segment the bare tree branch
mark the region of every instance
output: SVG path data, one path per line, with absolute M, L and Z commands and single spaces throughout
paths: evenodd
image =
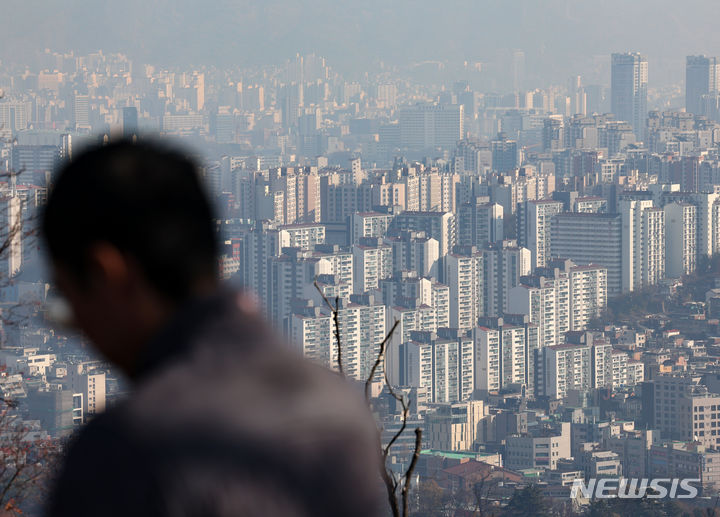
M 407 424 L 409 416 L 409 401 L 406 401 L 404 396 L 398 394 L 392 387 L 387 377 L 387 369 L 385 368 L 385 375 L 386 385 L 391 396 L 402 405 L 402 423 L 400 429 L 393 435 L 383 451 L 383 456 L 382 475 L 391 504 L 391 508 L 394 516 L 400 514 L 399 506 L 396 495 L 399 482 L 394 476 L 392 472 L 388 472 L 387 465 L 387 461 L 391 448 L 404 432 L 407 428 Z M 408 509 L 409 485 L 414 468 L 418 459 L 422 444 L 422 430 L 416 427 L 415 432 L 416 438 L 411 463 L 402 478 L 404 482 L 402 487 L 401 494 L 403 517 L 407 516 Z M 393 329 L 397 326 L 397 321 Z
M 59 450 L 57 443 L 50 440 L 36 439 L 31 435 L 32 430 L 25 426 L 18 413 L 14 410 L 18 404 L 6 399 L 2 399 L 6 406 L 0 412 L 0 499 L 0 508 L 4 515 L 19 515 L 23 513 L 22 505 L 33 499 L 39 500 L 43 493 L 57 457 Z
M 402 423 L 400 429 L 393 435 L 391 439 L 386 446 L 384 450 L 384 458 L 387 459 L 391 448 L 394 444 L 400 437 L 407 427 L 408 412 L 408 408 L 405 402 L 401 401 L 403 408 Z
M 395 320 L 395 322 L 393 326 L 382 341 L 379 346 L 380 348 L 376 359 L 372 367 L 369 375 L 365 383 L 365 397 L 369 402 L 369 391 L 371 383 L 377 369 L 381 363 L 384 359 L 385 348 L 394 333 L 396 329 L 399 324 L 399 320 Z
M 337 362 L 338 366 L 338 370 L 341 375 L 344 375 L 344 370 L 342 360 L 341 337 L 339 323 L 339 296 L 336 296 L 335 301 L 335 307 L 333 307 L 329 300 L 322 291 L 316 279 L 314 285 L 316 289 L 328 307 L 332 315 L 334 322 L 336 342 L 338 357 Z
M 415 429 L 415 445 L 410 463 L 404 474 L 398 478 L 387 466 L 387 462 L 391 449 L 407 428 L 410 409 L 410 401 L 394 390 L 387 376 L 387 368 L 385 364 L 383 371 L 386 386 L 390 395 L 401 405 L 402 412 L 400 429 L 393 435 L 387 445 L 380 448 L 381 458 L 381 477 L 385 485 L 389 504 L 393 517 L 407 517 L 409 509 L 408 501 L 412 475 L 418 460 L 422 444 L 422 431 L 419 427 Z M 364 390 L 366 401 L 370 404 L 370 387 L 377 370 L 386 359 L 386 348 L 399 324 L 399 320 L 395 320 L 394 324 L 380 343 L 378 352 L 368 377 L 365 379 Z M 344 375 L 342 359 L 341 336 L 339 318 L 339 296 L 336 296 L 334 306 L 322 291 L 316 279 L 313 285 L 332 314 L 335 330 L 336 345 L 338 352 L 338 367 L 340 374 Z M 402 483 L 400 494 L 401 503 L 398 500 L 398 489 Z
M 335 310 L 333 311 L 333 315 L 335 330 L 336 341 L 337 351 L 337 361 L 339 373 L 344 376 L 344 372 L 342 358 L 342 353 L 341 340 L 339 320 L 339 296 L 336 296 L 335 301 Z
M 397 482 L 392 473 L 388 471 L 384 463 L 386 460 L 384 455 L 382 459 L 383 462 L 381 470 L 381 476 L 386 487 L 388 501 L 393 517 L 400 517 L 400 512 L 396 496 Z
M 412 475 L 417 463 L 422 443 L 422 430 L 419 428 L 415 428 L 415 445 L 413 455 L 404 477 L 404 483 L 402 489 L 402 499 L 403 511 L 402 513 L 403 517 L 407 517 L 408 513 L 408 498 Z

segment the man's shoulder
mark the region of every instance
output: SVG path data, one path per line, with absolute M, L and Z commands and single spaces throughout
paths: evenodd
M 138 443 L 133 437 L 127 425 L 127 402 L 122 402 L 109 408 L 102 413 L 92 416 L 90 420 L 71 437 L 68 443 L 68 457 L 74 463 L 80 464 L 99 463 L 105 463 L 113 461 L 125 461 L 131 457 L 138 457 L 134 454 L 127 454 L 130 450 L 138 447 Z
M 359 426 L 367 431 L 374 425 L 362 393 L 362 387 L 323 367 L 314 364 L 270 340 L 266 346 L 255 346 L 239 353 L 226 347 L 218 349 L 209 344 L 205 349 L 201 344 L 190 356 L 163 369 L 141 384 L 128 405 L 127 417 L 154 425 L 169 422 L 200 425 L 216 423 L 231 428 L 251 431 L 253 427 L 263 425 L 276 431 L 290 424 L 312 425 L 337 430 L 338 424 Z

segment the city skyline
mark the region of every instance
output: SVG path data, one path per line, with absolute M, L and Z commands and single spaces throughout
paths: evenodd
M 203 230 L 208 285 L 239 294 L 232 302 L 264 322 L 293 354 L 289 364 L 362 393 L 375 422 L 391 498 L 408 486 L 412 516 L 438 515 L 433 497 L 448 503 L 447 515 L 518 515 L 517 508 L 547 506 L 549 515 L 593 516 L 598 502 L 576 496 L 572 486 L 602 478 L 691 480 L 700 495 L 669 516 L 689 515 L 720 494 L 720 166 L 720 46 L 713 33 L 720 6 L 701 1 L 663 2 L 483 1 L 367 3 L 218 1 L 207 6 L 164 0 L 150 4 L 60 6 L 54 0 L 42 11 L 14 3 L 7 12 L 19 21 L 0 37 L 0 402 L 31 443 L 59 446 L 135 396 L 134 372 L 91 353 L 89 337 L 62 323 L 69 285 L 43 264 L 64 246 L 37 238 L 39 218 L 47 226 L 70 209 L 49 210 L 67 168 L 82 167 L 85 149 L 138 155 L 135 193 L 142 193 L 146 218 L 113 197 L 123 188 L 90 189 L 106 169 L 97 166 L 67 192 L 83 192 L 98 212 L 120 205 L 125 213 L 105 213 L 105 228 L 185 217 L 185 202 L 152 174 L 186 174 L 208 223 Z M 234 401 L 253 403 L 241 423 L 299 416 L 281 430 L 291 433 L 306 406 L 275 404 L 263 395 L 284 383 L 268 373 L 261 391 L 233 392 Z M 224 398 L 227 385 L 205 388 L 205 376 L 244 377 L 221 361 L 189 364 L 183 375 L 197 380 L 198 416 L 207 408 L 236 411 Z M 131 269 L 148 289 L 180 289 L 184 276 L 154 284 L 155 277 L 191 256 L 189 247 L 166 253 L 152 269 Z M 166 171 L 152 156 L 155 141 L 180 151 Z M 69 234 L 96 220 L 77 210 Z M 77 256 L 89 256 L 98 248 L 78 243 Z M 192 284 L 182 302 L 201 301 Z M 146 259 L 130 247 L 121 260 Z

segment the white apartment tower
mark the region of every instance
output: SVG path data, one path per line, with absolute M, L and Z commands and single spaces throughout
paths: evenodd
M 537 270 L 535 276 L 523 278 L 524 284 L 510 290 L 509 313 L 529 315 L 529 322 L 539 326 L 540 346 L 552 346 L 564 343 L 566 331 L 583 331 L 591 319 L 600 315 L 607 302 L 607 269 L 596 265 L 576 266 L 570 260 L 557 260 L 551 262 L 550 267 Z
M 545 200 L 536 200 L 534 201 L 526 201 L 520 214 L 520 245 L 529 249 L 532 254 L 532 268 L 545 267 L 551 256 L 551 218 L 563 211 L 563 203 L 559 201 Z
M 585 266 L 572 266 L 569 271 L 569 327 L 571 331 L 585 330 L 591 319 L 599 316 L 607 304 L 608 294 L 607 269 L 593 264 Z
M 475 346 L 475 388 L 483 392 L 493 392 L 512 384 L 527 385 L 528 369 L 528 349 L 526 339 L 526 329 L 520 326 L 506 325 L 499 325 L 496 329 L 483 326 L 476 327 L 473 331 Z
M 440 256 L 444 256 L 448 254 L 456 244 L 456 220 L 454 214 L 447 212 L 418 212 L 406 211 L 396 216 L 391 226 L 393 230 L 401 231 L 406 230 L 418 232 L 420 231 L 425 232 L 425 235 L 438 241 L 439 245 L 439 252 Z
M 691 203 L 695 205 L 697 209 L 697 231 L 696 246 L 698 259 L 702 257 L 709 257 L 716 253 L 720 252 L 720 195 L 717 193 L 709 193 L 701 192 L 699 193 L 693 193 Z
M 465 246 L 477 246 L 482 247 L 489 243 L 497 242 L 503 240 L 503 224 L 504 218 L 502 206 L 496 203 L 482 203 L 477 201 L 460 205 L 458 212 L 458 244 Z
M 403 108 L 399 112 L 400 136 L 401 146 L 419 150 L 440 147 L 452 150 L 464 136 L 464 105 L 419 104 Z
M 471 252 L 467 255 L 451 253 L 446 256 L 444 261 L 445 281 L 450 291 L 449 302 L 450 324 L 452 328 L 465 329 L 471 329 L 477 325 L 478 318 L 484 314 L 484 298 L 483 287 L 484 279 L 483 254 L 478 252 L 471 248 Z
M 475 388 L 484 392 L 488 392 L 499 391 L 502 384 L 501 363 L 501 338 L 499 330 L 485 327 L 476 327 L 473 332 L 475 345 Z
M 3 231 L 2 238 L 7 242 L 7 247 L 0 261 L 1 274 L 5 275 L 5 278 L 11 278 L 18 274 L 21 270 L 23 257 L 23 240 L 22 201 L 14 192 L 10 195 L 0 199 L 0 223 L 3 227 Z
M 368 304 L 351 303 L 344 299 L 340 299 L 338 318 L 340 330 L 342 353 L 342 363 L 345 374 L 354 379 L 364 381 L 369 377 L 371 369 L 379 352 L 379 346 L 386 334 L 386 307 L 370 299 Z M 292 340 L 302 352 L 304 356 L 326 367 L 337 370 L 338 366 L 338 354 L 334 323 L 333 318 L 326 307 L 311 307 L 304 312 L 294 313 L 289 319 L 289 333 Z M 375 374 L 375 379 L 382 378 L 385 372 L 381 364 Z
M 539 384 L 537 394 L 555 398 L 565 398 L 571 389 L 589 389 L 592 385 L 591 348 L 586 344 L 565 344 L 542 348 L 537 373 Z
M 612 57 L 611 72 L 611 110 L 616 116 L 618 120 L 627 122 L 632 125 L 635 134 L 639 140 L 643 140 L 645 135 L 645 127 L 648 113 L 647 104 L 648 74 L 648 65 L 647 58 L 637 53 L 613 53 Z
M 644 287 L 658 284 L 665 277 L 665 213 L 662 209 L 654 207 L 652 200 L 624 200 L 619 203 L 622 222 L 622 292 L 627 292 Z
M 357 244 L 352 246 L 353 260 L 353 288 L 355 294 L 362 294 L 375 289 L 379 289 L 379 281 L 392 276 L 393 268 L 393 256 L 391 246 L 377 242 L 375 246 L 369 245 Z
M 438 278 L 440 253 L 439 243 L 435 238 L 429 237 L 423 232 L 403 231 L 397 235 L 386 237 L 384 242 L 392 249 L 392 265 L 393 271 L 416 271 L 419 275 Z
M 671 278 L 678 278 L 692 273 L 696 270 L 698 252 L 696 239 L 697 233 L 697 207 L 688 203 L 678 203 L 674 202 L 667 204 L 664 208 L 665 213 L 666 237 L 665 257 L 666 261 L 666 275 Z
M 498 316 L 508 311 L 509 295 L 511 289 L 521 284 L 521 277 L 530 274 L 531 268 L 531 253 L 528 249 L 516 246 L 515 241 L 506 240 L 500 245 L 489 246 L 482 250 L 484 274 L 483 293 L 484 312 L 486 316 Z
M 359 243 L 360 239 L 364 237 L 384 237 L 393 218 L 392 215 L 373 212 L 366 212 L 364 213 L 356 213 L 352 215 L 351 226 L 351 243 L 355 244 Z
M 472 339 L 461 334 L 453 336 L 445 335 L 439 336 L 431 332 L 413 332 L 414 338 L 401 346 L 401 384 L 405 386 L 426 387 L 430 389 L 432 403 L 450 403 L 469 400 L 474 390 L 474 344 Z

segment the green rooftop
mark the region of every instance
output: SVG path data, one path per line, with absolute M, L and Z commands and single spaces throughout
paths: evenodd
M 439 456 L 444 457 L 450 459 L 477 459 L 478 457 L 487 456 L 487 454 L 470 452 L 445 451 L 432 449 L 427 449 L 420 452 L 421 455 L 434 456 Z

